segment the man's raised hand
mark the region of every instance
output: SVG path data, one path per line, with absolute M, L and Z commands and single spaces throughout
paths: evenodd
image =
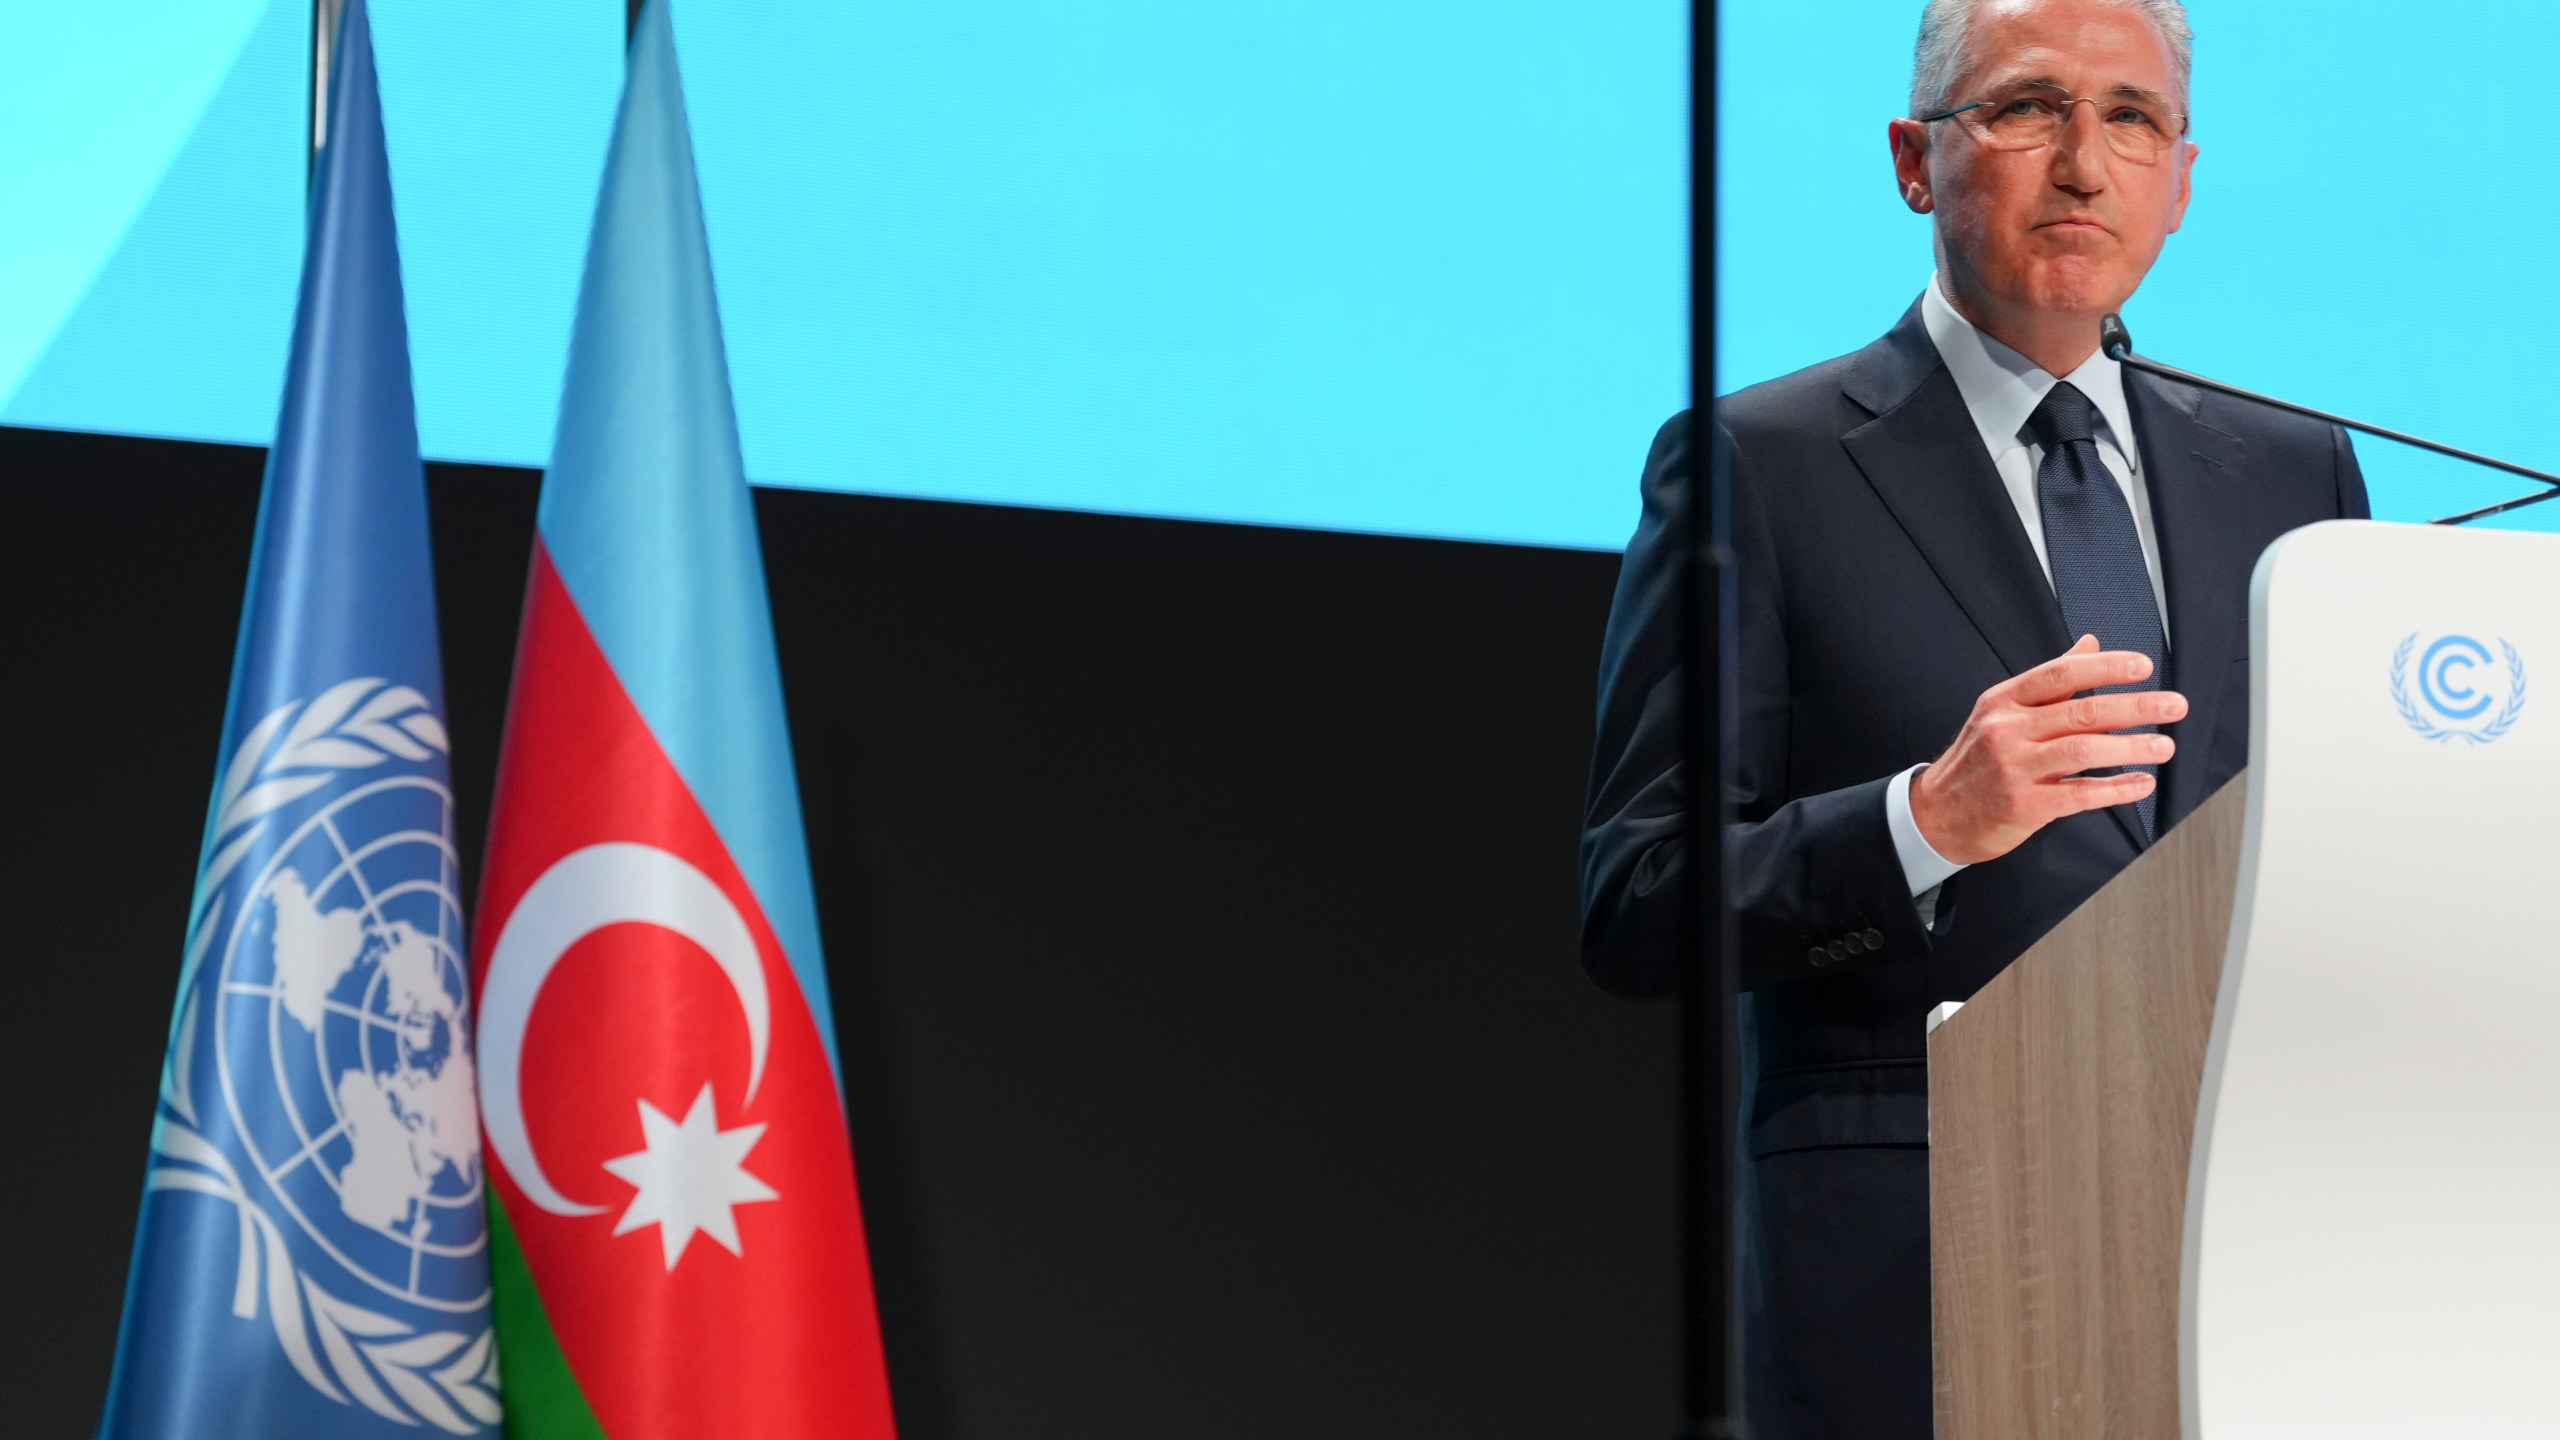
M 1986 690 L 1946 753 L 1914 777 L 1910 790 L 1911 813 L 1922 837 L 1943 859 L 1968 866 L 2005 855 L 2043 826 L 2070 814 L 2135 801 L 2153 790 L 2156 779 L 2144 771 L 2090 777 L 2085 771 L 2132 765 L 2158 765 L 2170 759 L 2176 744 L 2164 734 L 2109 734 L 2133 726 L 2167 724 L 2187 715 L 2185 697 L 2165 690 L 2099 695 L 2081 692 L 2141 681 L 2152 673 L 2152 661 L 2136 651 L 2101 651 L 2092 634 L 2058 657 Z

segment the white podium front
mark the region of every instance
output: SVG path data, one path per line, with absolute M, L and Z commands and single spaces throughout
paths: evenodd
M 2560 927 L 2546 913 L 2560 892 L 2560 537 L 2334 522 L 2295 532 L 2267 551 L 2253 583 L 2250 767 L 1929 1034 L 1931 1240 L 1938 1440 L 2406 1440 L 2410 1437 L 2560 1437 Z
M 2252 727 L 2238 887 L 2201 1086 L 2187 1201 L 2181 1304 L 2181 1392 L 2189 1440 L 2560 1436 L 2560 922 L 2560 536 L 2335 522 L 2288 535 L 2261 558 L 2251 593 Z

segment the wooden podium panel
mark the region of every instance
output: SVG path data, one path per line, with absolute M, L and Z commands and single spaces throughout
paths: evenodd
M 2560 536 L 2329 521 L 2290 533 L 2261 556 L 2251 585 L 2250 767 L 1930 1035 L 1936 1431 L 1941 1440 L 2232 1440 L 2236 1437 L 2510 1440 L 2560 1435 L 2560 1390 L 2549 1382 L 2559 1345 L 2560 1066 L 2552 1062 L 2560 989 L 2548 912 L 2560 851 L 2560 729 L 2526 681 L 2560 652 Z
M 2247 786 L 2236 778 L 1936 1029 L 1929 1039 L 1931 1228 L 1937 1440 L 2173 1440 L 2180 1435 L 2180 1267 L 2190 1154 L 2210 1028 L 2239 875 Z

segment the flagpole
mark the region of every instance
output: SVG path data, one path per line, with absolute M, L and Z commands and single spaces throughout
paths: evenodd
M 1693 415 L 1683 572 L 1686 625 L 1684 716 L 1692 782 L 1687 786 L 1688 921 L 1680 990 L 1680 1091 L 1683 1222 L 1683 1418 L 1679 1433 L 1687 1440 L 1728 1440 L 1747 1434 L 1741 1403 L 1736 1174 L 1740 1087 L 1734 926 L 1726 892 L 1726 784 L 1731 739 L 1727 676 L 1731 655 L 1733 575 L 1725 478 L 1713 461 L 1705 410 L 1714 396 L 1716 0 L 1692 0 L 1690 367 Z
M 306 182 L 316 167 L 318 152 L 327 139 L 328 101 L 331 59 L 345 0 L 313 0 L 312 13 L 310 84 L 309 88 L 311 125 L 306 161 Z

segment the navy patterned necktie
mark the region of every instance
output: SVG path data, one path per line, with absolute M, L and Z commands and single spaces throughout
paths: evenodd
M 2108 687 L 2099 694 L 2159 689 L 2166 666 L 2164 633 L 2133 515 L 2122 488 L 2102 463 L 2094 438 L 2097 415 L 2093 402 L 2067 381 L 2052 388 L 2025 423 L 2024 432 L 2044 452 L 2037 473 L 2037 491 L 2052 582 L 2070 636 L 2096 634 L 2104 650 L 2142 652 L 2155 662 L 2151 677 L 2139 683 Z M 2146 842 L 2155 834 L 2156 791 L 2135 802 Z M 2144 726 L 2118 733 L 2151 733 L 2156 726 Z M 2156 774 L 2156 766 L 2126 767 Z

